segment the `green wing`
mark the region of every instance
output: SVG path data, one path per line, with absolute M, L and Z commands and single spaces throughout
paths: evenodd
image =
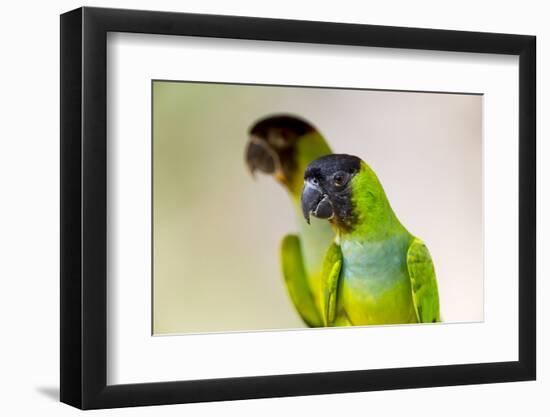
M 413 300 L 417 316 L 418 322 L 425 323 L 440 322 L 440 312 L 438 290 L 434 267 L 429 251 L 423 242 L 415 237 L 407 252 L 407 264 L 408 272 L 410 277 Z
M 290 297 L 297 311 L 305 323 L 310 327 L 322 327 L 322 319 L 315 305 L 313 295 L 307 281 L 307 277 L 305 272 L 300 242 L 298 236 L 289 234 L 284 237 L 281 246 L 281 261 L 284 279 Z
M 323 303 L 324 307 L 323 316 L 325 326 L 333 326 L 336 320 L 338 291 L 340 274 L 342 263 L 342 254 L 339 245 L 333 242 L 327 251 L 324 259 L 322 273 Z

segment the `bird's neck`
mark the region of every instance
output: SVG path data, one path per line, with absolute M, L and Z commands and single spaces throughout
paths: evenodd
M 393 211 L 382 214 L 367 213 L 361 221 L 354 225 L 351 230 L 346 230 L 336 229 L 337 241 L 352 241 L 364 243 L 380 242 L 388 239 L 397 234 L 409 234 L 399 221 Z
M 385 240 L 396 234 L 404 233 L 408 233 L 402 225 L 393 210 L 384 190 L 375 173 L 366 165 L 365 172 L 357 180 L 353 188 L 352 200 L 353 204 L 353 226 L 348 230 L 339 230 L 340 239 L 360 240 L 366 242 L 373 242 Z

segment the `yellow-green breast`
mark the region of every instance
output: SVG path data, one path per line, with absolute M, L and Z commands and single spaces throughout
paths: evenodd
M 371 325 L 416 323 L 417 319 L 413 303 L 410 280 L 408 274 L 406 260 L 407 249 L 410 243 L 411 237 L 408 233 L 404 232 L 381 241 L 372 242 L 356 240 L 342 240 L 341 245 L 343 260 L 339 292 L 339 308 L 344 310 L 347 316 L 353 325 Z

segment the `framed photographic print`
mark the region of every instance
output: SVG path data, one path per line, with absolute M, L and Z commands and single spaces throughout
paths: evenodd
M 85 409 L 531 380 L 536 374 L 535 38 L 531 36 L 130 10 L 82 8 L 61 15 L 61 401 Z

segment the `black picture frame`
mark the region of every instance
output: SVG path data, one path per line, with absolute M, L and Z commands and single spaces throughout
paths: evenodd
M 82 409 L 104 408 L 351 392 L 532 380 L 536 378 L 536 41 L 534 36 L 334 23 L 147 11 L 93 8 L 83 7 L 61 15 L 61 306 L 60 310 L 61 328 L 61 401 Z M 121 32 L 327 44 L 516 55 L 519 59 L 519 294 L 519 361 L 505 362 L 265 376 L 118 385 L 107 385 L 107 304 L 107 180 L 106 41 L 108 32 Z

